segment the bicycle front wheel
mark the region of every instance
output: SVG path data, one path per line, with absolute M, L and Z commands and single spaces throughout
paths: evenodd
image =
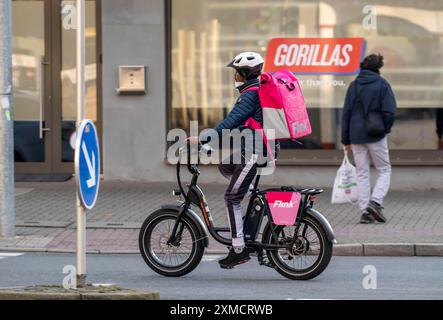
M 204 252 L 204 245 L 201 240 L 203 236 L 194 222 L 189 217 L 185 216 L 182 219 L 178 229 L 183 229 L 180 238 L 172 244 L 166 244 L 171 235 L 178 216 L 178 212 L 172 210 L 160 209 L 148 217 L 143 224 L 139 236 L 139 246 L 142 257 L 148 266 L 154 271 L 162 275 L 170 277 L 178 277 L 188 274 L 196 268 L 202 259 Z

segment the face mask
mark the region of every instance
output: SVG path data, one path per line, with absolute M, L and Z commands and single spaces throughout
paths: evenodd
M 243 85 L 244 85 L 244 82 L 241 82 L 235 81 L 235 87 L 238 88 Z

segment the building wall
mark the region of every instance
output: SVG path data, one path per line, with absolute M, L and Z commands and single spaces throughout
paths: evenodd
M 164 0 L 106 0 L 102 2 L 103 28 L 103 132 L 104 174 L 106 180 L 144 181 L 175 181 L 174 167 L 165 164 L 166 114 L 166 75 L 165 71 L 166 55 L 164 9 Z M 280 167 L 273 176 L 263 178 L 263 183 L 279 185 L 287 184 L 324 187 L 331 187 L 336 173 L 337 167 L 285 167 Z M 442 167 L 393 167 L 392 188 L 397 190 L 426 189 L 443 189 Z M 116 94 L 118 65 L 141 64 L 148 66 L 147 81 L 147 96 L 120 96 Z M 202 169 L 201 181 L 217 183 L 224 182 L 215 166 Z
M 164 0 L 106 0 L 102 2 L 103 38 L 103 130 L 104 175 L 107 180 L 158 180 L 169 179 L 173 176 L 163 163 L 165 152 L 164 138 L 166 134 L 165 36 L 164 5 Z M 147 95 L 141 96 L 118 96 L 115 90 L 118 82 L 118 65 L 139 64 L 147 66 Z

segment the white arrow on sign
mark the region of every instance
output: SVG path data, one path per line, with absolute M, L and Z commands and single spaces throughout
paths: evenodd
M 91 188 L 95 186 L 96 184 L 95 162 L 95 155 L 93 151 L 92 152 L 92 163 L 85 143 L 83 141 L 82 148 L 84 154 L 88 169 L 90 177 L 91 177 L 88 181 L 87 179 L 87 184 L 88 188 Z

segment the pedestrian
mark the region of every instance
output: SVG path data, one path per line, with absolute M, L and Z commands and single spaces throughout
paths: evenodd
M 379 54 L 372 54 L 364 58 L 361 64 L 361 71 L 354 81 L 350 85 L 346 95 L 342 119 L 342 143 L 345 150 L 352 149 L 356 167 L 359 197 L 358 205 L 362 215 L 359 222 L 364 224 L 378 222 L 385 223 L 386 219 L 383 213 L 383 202 L 389 190 L 392 170 L 389 156 L 388 141 L 387 137 L 393 127 L 396 110 L 396 102 L 394 94 L 388 81 L 380 76 L 380 69 L 384 66 L 383 57 Z M 377 181 L 371 194 L 370 169 L 370 162 L 371 158 L 378 174 Z

